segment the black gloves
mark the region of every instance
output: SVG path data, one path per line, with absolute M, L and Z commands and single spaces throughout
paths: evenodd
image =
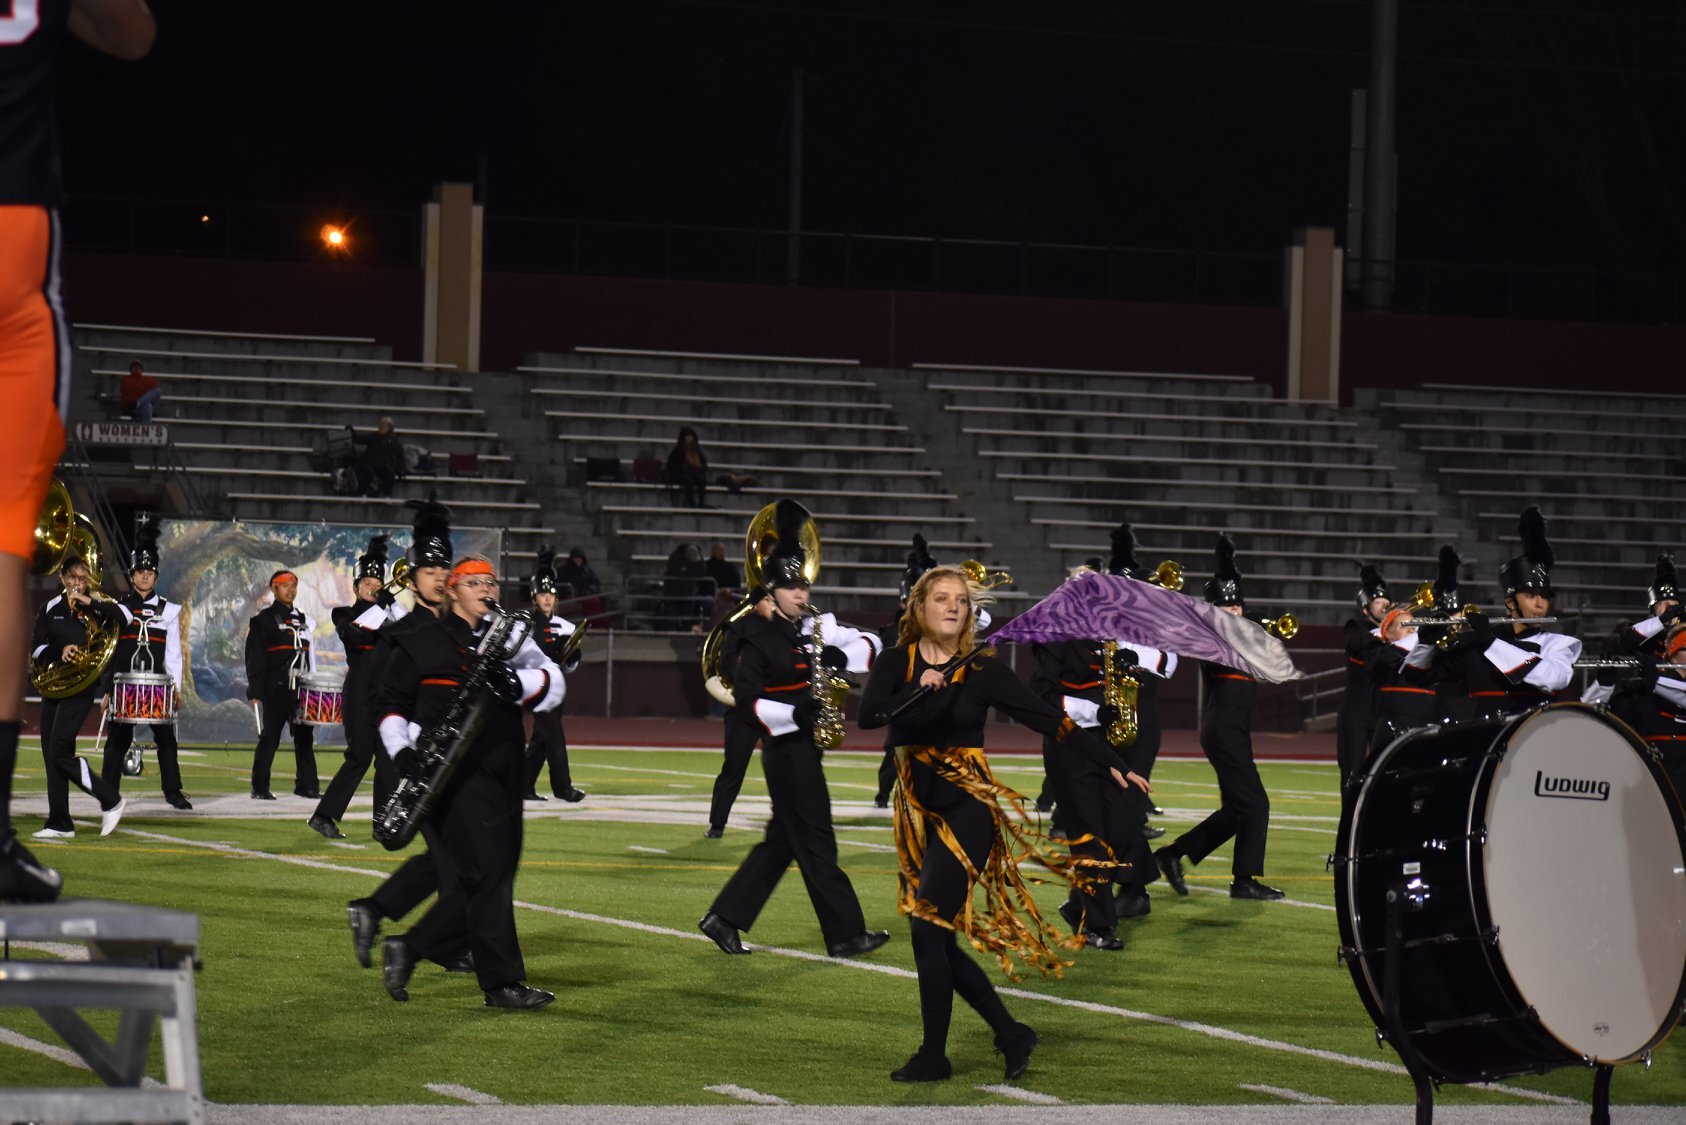
M 1419 624 L 1417 632 L 1418 640 L 1422 643 L 1430 645 L 1436 645 L 1449 634 L 1449 626 L 1444 623 L 1428 623 L 1436 619 L 1418 619 L 1424 623 Z
M 1494 635 L 1492 625 L 1487 615 L 1480 613 L 1470 613 L 1465 616 L 1468 632 L 1471 637 L 1480 648 L 1484 649 L 1494 640 Z
M 1115 665 L 1122 670 L 1140 666 L 1140 656 L 1135 650 L 1121 647 L 1115 653 Z
M 1121 718 L 1121 713 L 1119 709 L 1111 704 L 1102 703 L 1097 710 L 1097 720 L 1100 728 L 1103 732 L 1109 730 L 1113 724 Z
M 1660 662 L 1652 655 L 1644 652 L 1637 654 L 1639 669 L 1634 678 L 1633 683 L 1647 691 L 1655 687 L 1659 677 Z
M 848 668 L 848 656 L 841 648 L 831 645 L 825 645 L 821 653 L 819 659 L 820 664 L 829 671 L 836 673 L 846 672 Z
M 414 779 L 424 776 L 427 770 L 427 760 L 416 748 L 410 747 L 401 748 L 394 758 L 394 766 L 401 778 Z
M 1611 667 L 1603 667 L 1596 670 L 1595 679 L 1601 686 L 1612 687 L 1617 683 L 1619 673 L 1622 669 Z
M 489 687 L 496 697 L 504 702 L 514 704 L 519 703 L 523 695 L 522 685 L 515 670 L 507 664 L 500 662 L 489 677 Z
M 820 708 L 819 702 L 811 695 L 806 695 L 795 701 L 793 720 L 800 728 L 811 728 L 818 716 Z
M 396 601 L 396 595 L 392 593 L 388 587 L 384 586 L 375 594 L 374 603 L 383 609 L 389 609 Z
M 1659 619 L 1666 627 L 1679 622 L 1686 616 L 1686 606 L 1677 603 L 1667 608 L 1663 613 L 1659 615 Z

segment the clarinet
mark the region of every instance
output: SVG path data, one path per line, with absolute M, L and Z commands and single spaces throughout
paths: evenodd
M 436 808 L 445 788 L 477 740 L 496 699 L 488 686 L 493 672 L 514 653 L 510 638 L 519 623 L 531 624 L 525 616 L 506 613 L 494 603 L 490 610 L 491 623 L 476 650 L 475 658 L 443 717 L 420 736 L 415 750 L 423 762 L 419 775 L 402 779 L 385 805 L 373 829 L 373 836 L 388 850 L 398 850 L 408 845 Z

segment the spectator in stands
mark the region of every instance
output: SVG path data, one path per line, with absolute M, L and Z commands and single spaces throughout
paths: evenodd
M 383 497 L 392 495 L 395 479 L 405 474 L 405 454 L 403 445 L 397 438 L 392 417 L 381 417 L 375 432 L 359 439 L 362 450 L 359 473 L 364 495 Z
M 138 422 L 151 423 L 162 396 L 160 381 L 144 373 L 143 365 L 138 361 L 133 361 L 126 376 L 121 380 L 120 387 L 121 402 L 124 413 Z
M 670 488 L 678 488 L 683 507 L 706 508 L 705 491 L 707 480 L 707 459 L 701 450 L 695 431 L 689 427 L 682 427 L 667 460 L 664 475 L 665 482 Z
M 715 541 L 712 546 L 711 557 L 706 563 L 707 572 L 714 581 L 718 600 L 728 600 L 735 598 L 740 587 L 740 578 L 738 570 L 727 558 L 727 545 L 721 541 Z
M 567 560 L 557 571 L 559 585 L 564 585 L 570 589 L 572 597 L 584 597 L 598 595 L 601 591 L 601 582 L 589 564 L 586 556 L 582 549 L 575 547 L 569 553 Z
M 660 613 L 661 626 L 668 629 L 700 631 L 712 608 L 714 584 L 695 544 L 683 543 L 675 547 L 668 560 L 663 583 L 663 600 Z

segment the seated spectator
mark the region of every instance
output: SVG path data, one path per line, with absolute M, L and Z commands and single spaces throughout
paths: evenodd
M 707 478 L 707 459 L 701 450 L 695 431 L 689 427 L 683 427 L 679 432 L 676 443 L 667 460 L 664 475 L 665 483 L 679 490 L 680 502 L 685 507 L 707 508 L 705 493 Z
M 129 373 L 120 382 L 121 403 L 124 413 L 138 422 L 151 423 L 161 399 L 161 385 L 158 380 L 145 374 L 143 366 L 138 360 L 130 364 Z
M 360 464 L 360 477 L 364 495 L 376 497 L 392 496 L 395 478 L 406 475 L 404 446 L 397 438 L 393 421 L 390 417 L 381 417 L 375 433 L 357 439 L 362 448 Z
M 712 546 L 711 556 L 706 563 L 706 570 L 715 583 L 717 599 L 728 601 L 736 597 L 739 589 L 740 581 L 738 569 L 727 558 L 727 547 L 723 541 L 715 541 Z
M 559 585 L 570 587 L 572 597 L 585 597 L 597 595 L 601 592 L 601 584 L 598 577 L 590 566 L 582 549 L 575 547 L 570 551 L 566 562 L 556 569 Z
M 694 544 L 684 543 L 676 547 L 669 557 L 664 575 L 663 596 L 659 617 L 662 628 L 678 631 L 688 629 L 698 633 L 713 607 L 715 585 L 702 559 L 700 551 Z

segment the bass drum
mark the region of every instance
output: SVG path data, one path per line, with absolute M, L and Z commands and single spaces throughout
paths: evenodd
M 1686 839 L 1680 798 L 1642 740 L 1627 726 L 1586 705 L 1565 702 L 1509 720 L 1413 730 L 1381 750 L 1368 767 L 1341 820 L 1335 889 L 1343 952 L 1363 1003 L 1379 1029 L 1385 1029 L 1384 983 L 1388 890 L 1405 889 L 1398 1014 L 1411 1048 L 1436 1080 L 1468 1084 L 1568 1065 L 1611 1064 L 1645 1059 L 1679 1021 L 1686 996 Z

